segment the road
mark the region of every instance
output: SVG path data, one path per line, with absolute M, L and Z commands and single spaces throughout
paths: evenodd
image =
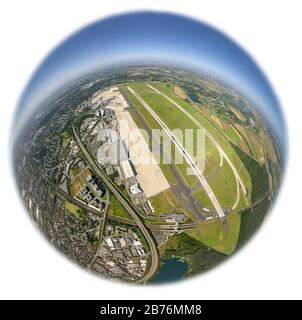
M 97 175 L 101 178 L 108 188 L 114 195 L 126 210 L 135 222 L 144 236 L 148 244 L 150 250 L 151 262 L 150 268 L 146 274 L 136 282 L 140 283 L 145 283 L 149 281 L 154 275 L 157 271 L 159 267 L 159 258 L 158 253 L 157 246 L 150 232 L 143 223 L 137 210 L 128 200 L 116 187 L 99 167 L 98 165 L 83 144 L 75 128 L 76 127 L 72 127 L 73 133 L 78 146 L 89 164 Z
M 104 219 L 120 223 L 127 225 L 133 226 L 137 226 L 135 221 L 120 217 L 108 214 L 104 218 L 104 213 L 92 208 L 80 201 L 75 198 L 56 186 L 52 181 L 47 178 L 48 177 L 43 176 L 43 178 L 48 185 L 54 190 L 55 190 L 56 194 L 65 200 L 74 204 L 92 213 L 100 216 Z M 149 230 L 157 231 L 162 228 L 165 229 L 175 229 L 176 225 L 174 224 L 159 224 L 145 223 Z M 183 230 L 196 228 L 196 225 L 192 223 L 190 224 L 178 224 L 178 230 Z M 166 220 L 166 218 L 162 218 L 162 220 Z M 144 217 L 147 218 L 147 216 Z
M 103 215 L 103 219 L 102 217 L 99 233 L 98 242 L 97 248 L 95 254 L 93 258 L 88 265 L 86 269 L 88 270 L 91 269 L 91 268 L 96 260 L 99 254 L 100 249 L 102 245 L 103 238 L 105 230 L 107 214 L 108 210 L 108 205 Z
M 79 207 L 84 209 L 94 214 L 101 216 L 103 216 L 103 213 L 99 210 L 93 208 L 85 204 L 81 201 L 67 193 L 56 185 L 48 178 L 45 176 L 43 176 L 43 178 L 48 185 L 53 189 L 55 190 L 56 194 L 60 196 L 69 202 L 70 202 L 78 206 Z
M 222 219 L 226 216 L 218 200 L 206 179 L 190 155 L 183 146 L 181 142 L 177 138 L 168 127 L 153 110 L 133 89 L 128 86 L 128 89 L 149 112 L 158 123 L 173 142 L 177 149 L 178 149 L 192 169 L 196 176 L 199 181 L 206 192 L 214 207 L 219 217 Z
M 148 228 L 155 231 L 162 231 L 171 232 L 176 231 L 176 232 L 184 230 L 188 230 L 195 229 L 196 227 L 195 223 L 189 223 L 185 224 L 170 224 L 162 225 L 164 224 L 159 225 L 159 224 L 148 225 Z
M 201 123 L 197 120 L 188 112 L 182 107 L 172 99 L 168 96 L 152 86 L 148 84 L 146 85 L 153 90 L 158 94 L 164 97 L 176 107 L 180 110 L 196 124 L 200 129 L 204 130 L 204 131 L 207 136 L 213 143 L 216 147 L 219 153 L 220 153 L 230 166 L 234 174 L 237 181 L 237 186 L 238 182 L 241 187 L 245 196 L 246 196 L 247 192 L 247 191 L 243 182 L 237 170 L 228 156 L 222 148 L 217 142 L 214 138 L 204 127 Z M 238 191 L 238 187 L 237 188 L 237 199 L 235 203 L 235 208 L 238 203 L 239 201 L 240 194 Z M 234 210 L 234 205 L 233 208 Z

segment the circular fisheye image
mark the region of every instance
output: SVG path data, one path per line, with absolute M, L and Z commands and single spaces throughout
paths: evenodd
M 86 270 L 99 276 L 128 283 L 145 284 L 161 284 L 175 281 L 201 274 L 226 260 L 245 245 L 259 228 L 267 216 L 279 190 L 286 156 L 286 128 L 278 102 L 267 80 L 252 59 L 236 44 L 220 32 L 200 22 L 184 17 L 171 14 L 151 12 L 138 12 L 111 17 L 88 26 L 74 34 L 52 51 L 34 73 L 20 100 L 11 131 L 13 165 L 18 189 L 27 210 L 35 223 L 49 242 L 67 257 Z

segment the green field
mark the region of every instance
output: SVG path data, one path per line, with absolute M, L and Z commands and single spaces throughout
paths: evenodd
M 229 127 L 229 128 L 225 130 L 226 135 L 231 139 L 233 143 L 238 144 L 239 144 L 241 140 L 240 135 L 239 137 L 236 131 L 233 127 Z
M 187 128 L 191 128 L 196 129 L 196 126 L 191 127 L 191 120 L 183 122 L 183 119 L 180 118 L 178 113 L 173 112 L 175 108 L 171 104 L 168 100 L 156 94 L 150 92 L 150 88 L 147 87 L 146 84 L 132 84 L 132 82 L 130 87 L 134 90 L 150 105 L 160 118 L 165 120 L 165 122 L 170 129 L 170 130 L 177 129 L 183 130 Z M 156 121 L 153 117 L 128 90 L 128 98 L 141 114 L 149 125 L 154 129 L 161 129 L 160 125 Z M 187 170 L 188 166 L 184 159 L 182 163 L 174 164 L 179 171 L 183 178 L 190 187 L 192 187 L 197 184 L 198 181 L 195 175 L 187 175 Z M 180 152 L 172 144 L 172 161 L 183 158 Z M 170 119 L 166 121 L 168 117 Z M 166 115 L 169 114 L 169 117 Z
M 67 201 L 65 203 L 65 207 L 67 211 L 77 219 L 83 219 L 84 215 L 84 210 L 76 205 Z
M 62 149 L 66 149 L 69 144 L 71 140 L 69 133 L 67 131 L 63 131 L 61 134 L 62 140 L 63 138 L 62 147 L 61 145 Z
M 170 213 L 174 211 L 174 210 L 178 208 L 181 209 L 181 207 L 173 194 L 171 190 L 168 189 L 157 195 L 150 198 L 149 200 L 156 214 Z
M 116 198 L 115 196 L 111 195 L 110 198 L 110 203 L 109 207 L 108 214 L 111 215 L 123 218 L 130 220 L 133 220 L 121 204 Z
M 234 211 L 238 212 L 243 209 L 247 208 L 248 205 L 247 200 L 242 191 L 240 187 L 240 196 L 239 201 L 237 205 L 234 209 Z
M 220 160 L 220 155 L 216 147 L 210 139 L 206 136 L 206 154 L 205 161 L 206 165 L 204 174 L 211 178 L 209 182 L 217 198 L 223 207 L 230 207 L 235 203 L 237 192 L 237 184 L 233 172 L 226 162 L 223 163 L 222 170 L 219 170 Z M 188 117 L 186 116 L 168 100 L 164 97 L 156 93 L 144 83 L 131 83 L 129 86 L 142 97 L 142 98 L 156 113 L 166 124 L 170 130 L 179 129 L 183 131 L 189 127 L 196 131 L 199 127 Z M 237 154 L 232 147 L 224 137 L 222 133 L 208 120 L 204 116 L 188 103 L 177 96 L 173 93 L 171 87 L 158 83 L 150 83 L 155 87 L 170 97 L 199 121 L 214 137 L 221 144 L 228 154 L 235 167 L 240 168 L 240 173 L 244 182 L 246 182 L 246 188 L 251 191 L 250 177 Z M 152 128 L 161 128 L 150 114 L 132 94 L 128 91 L 127 96 L 143 116 Z M 183 164 L 176 164 L 177 168 L 189 186 L 192 187 L 200 185 L 196 176 L 187 174 L 188 165 L 185 161 Z M 203 195 L 201 191 L 196 191 L 196 195 L 201 202 L 207 207 L 212 208 L 206 195 Z M 176 153 L 180 151 L 171 150 Z
M 215 192 L 217 198 L 221 206 L 227 208 L 233 206 L 236 201 L 237 197 L 237 184 L 236 179 L 231 168 L 228 163 L 224 161 L 222 166 L 217 173 L 217 174 L 212 177 L 208 182 L 212 189 L 216 191 L 219 190 L 219 192 Z
M 71 173 L 72 172 L 74 178 L 70 180 L 69 190 L 70 194 L 74 196 L 78 196 L 80 198 L 82 197 L 79 193 L 84 186 L 88 184 L 87 181 L 87 177 L 92 174 L 91 170 L 87 167 L 83 169 L 82 169 L 77 165 L 71 169 Z
M 176 251 L 178 247 L 180 239 L 180 237 L 175 235 L 176 236 L 173 236 L 169 237 L 169 238 L 166 244 L 165 250 L 168 251 Z
M 202 206 L 208 209 L 213 209 L 213 205 L 210 199 L 207 194 L 203 188 L 204 187 L 200 187 L 192 193 L 195 199 L 197 199 Z
M 221 221 L 217 219 L 208 221 L 208 222 L 198 224 L 197 228 L 192 230 L 186 231 L 189 236 L 199 241 L 205 245 L 219 252 L 224 254 L 229 255 L 235 250 L 237 244 L 240 228 L 240 216 L 237 214 L 230 214 L 227 219 L 229 229 L 227 232 Z
M 227 154 L 234 165 L 237 169 L 240 174 L 243 181 L 247 189 L 251 191 L 251 180 L 248 172 L 244 165 L 242 165 L 242 161 L 233 148 L 227 140 L 219 130 L 214 125 L 208 118 L 204 116 L 202 112 L 198 110 L 198 107 L 194 108 L 187 102 L 183 100 L 175 95 L 172 95 L 171 90 L 161 83 L 157 82 L 152 82 L 151 85 L 157 89 L 164 93 L 171 98 L 193 116 L 212 136 Z M 174 108 L 175 110 L 178 108 Z
M 63 157 L 66 152 L 71 140 L 71 138 L 68 131 L 66 130 L 65 130 L 60 133 L 60 138 L 62 139 L 62 143 L 59 152 L 59 156 L 60 158 Z
M 205 176 L 209 176 L 210 175 L 219 167 L 220 163 L 220 155 L 217 149 L 214 145 L 212 141 L 206 136 L 205 139 L 205 167 L 204 172 L 203 172 Z

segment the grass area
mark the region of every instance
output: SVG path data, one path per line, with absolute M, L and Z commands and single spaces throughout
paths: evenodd
M 165 254 L 163 258 L 168 258 L 173 256 L 181 258 L 185 260 L 189 264 L 188 275 L 191 276 L 204 272 L 219 264 L 221 262 L 227 258 L 227 256 L 215 251 L 196 240 L 184 233 L 178 235 L 174 235 L 170 237 L 167 243 L 166 248 Z
M 231 139 L 233 143 L 238 144 L 240 143 L 241 139 L 234 128 L 231 125 L 226 131 L 225 129 L 225 134 Z
M 235 209 L 233 209 L 237 212 L 245 208 L 247 208 L 248 205 L 245 197 L 243 193 L 241 187 L 240 189 L 240 196 L 239 201 Z
M 136 124 L 139 129 L 144 129 L 144 127 L 140 119 L 137 114 L 133 109 L 134 108 L 128 108 L 127 110 L 130 114 L 132 118 Z M 146 142 L 149 144 L 149 149 L 151 146 L 151 139 L 149 138 L 150 139 Z
M 176 251 L 178 247 L 180 239 L 180 237 L 175 235 L 176 236 L 173 236 L 169 237 L 169 238 L 166 244 L 165 250 L 168 251 Z
M 251 193 L 252 187 L 250 175 L 237 153 L 225 137 L 214 125 L 210 120 L 205 117 L 202 113 L 187 102 L 174 94 L 171 88 L 158 82 L 151 82 L 152 85 L 171 98 L 195 118 L 213 137 L 220 145 L 228 155 L 234 165 L 237 169 L 248 191 Z M 198 126 L 189 118 L 187 117 L 167 99 L 154 92 L 144 83 L 131 83 L 130 86 L 137 92 L 165 123 L 171 130 L 178 129 L 183 131 L 188 128 L 197 130 Z M 228 163 L 224 161 L 222 168 L 219 172 L 209 179 L 209 183 L 220 203 L 224 207 L 230 207 L 234 204 L 237 194 L 237 184 L 233 173 Z M 219 167 L 220 161 L 220 155 L 216 147 L 210 139 L 206 136 L 205 156 L 206 164 L 204 174 L 209 177 Z M 133 103 L 141 113 L 149 124 L 154 128 L 161 128 L 149 113 L 134 96 L 130 94 Z M 199 184 L 196 176 L 187 174 L 188 164 L 184 163 L 175 165 L 189 186 L 192 187 Z M 195 195 L 207 208 L 213 208 L 207 196 L 202 191 L 198 190 Z M 230 127 L 229 134 L 236 136 L 240 141 L 240 138 L 234 128 Z M 179 151 L 171 150 L 177 153 Z
M 209 247 L 219 252 L 224 254 L 229 255 L 235 250 L 237 244 L 240 228 L 240 216 L 236 213 L 228 215 L 227 220 L 229 230 L 227 231 L 222 223 L 217 219 L 197 224 L 197 228 L 192 230 L 186 231 L 189 236 Z
M 64 155 L 67 151 L 67 149 L 70 143 L 71 139 L 71 138 L 68 131 L 66 130 L 65 130 L 59 134 L 62 140 L 62 143 L 59 152 L 59 158 L 65 157 L 64 156 Z
M 161 96 L 150 92 L 150 89 L 144 84 L 131 84 L 131 88 L 138 92 L 142 97 L 166 123 L 170 129 L 175 129 L 179 127 L 183 130 L 187 128 L 197 128 L 195 124 L 188 118 L 182 116 L 182 122 L 179 121 L 179 117 L 181 116 L 180 111 L 171 104 L 168 100 Z M 231 207 L 235 201 L 237 193 L 237 186 L 235 177 L 228 163 L 224 162 L 220 172 L 211 179 L 210 184 L 221 205 L 224 207 Z M 218 167 L 220 162 L 220 155 L 217 149 L 209 138 L 206 136 L 206 145 L 205 149 L 206 153 L 206 167 L 205 174 L 208 174 Z M 197 183 L 197 179 L 194 175 L 190 177 L 187 173 L 188 166 L 186 162 L 183 164 L 178 164 L 177 166 L 182 175 L 191 187 L 192 186 Z M 200 189 L 194 195 L 205 207 L 212 208 L 211 202 L 205 192 Z M 170 92 L 169 88 L 164 87 L 164 90 Z M 169 117 L 166 116 L 168 112 Z
M 195 199 L 197 199 L 200 203 L 204 207 L 208 209 L 212 209 L 213 207 L 213 205 L 210 199 L 202 186 L 195 191 L 192 193 Z
M 232 146 L 227 140 L 224 136 L 206 116 L 202 113 L 202 109 L 198 107 L 194 107 L 187 102 L 183 100 L 175 95 L 172 95 L 170 90 L 169 90 L 159 82 L 153 82 L 150 84 L 171 98 L 193 116 L 197 120 L 198 120 L 203 127 L 208 131 L 219 144 L 227 154 L 233 164 L 237 169 L 247 189 L 250 190 L 252 189 L 251 180 L 249 174 L 245 167 L 241 164 L 243 163 Z
M 176 209 L 181 207 L 178 202 L 174 195 L 170 189 L 168 189 L 155 196 L 150 198 L 149 200 L 152 206 L 155 211 L 155 214 L 160 214 L 173 212 Z
M 71 171 L 73 176 L 74 176 L 78 175 L 81 171 L 81 168 L 77 165 L 75 166 L 71 169 Z
M 65 203 L 65 207 L 67 211 L 71 214 L 77 219 L 83 219 L 83 218 L 85 214 L 84 210 L 76 205 L 67 201 Z
M 182 153 L 176 148 L 174 144 L 172 144 L 171 147 L 171 152 L 173 164 L 178 171 L 179 174 L 190 188 L 198 184 L 198 180 L 196 176 L 191 174 L 191 168 L 190 166 L 183 157 Z
M 159 165 L 164 175 L 168 181 L 169 184 L 173 186 L 174 184 L 174 187 L 177 183 L 175 177 L 170 168 L 168 164 L 166 164 L 160 163 Z
M 222 166 L 219 170 L 218 173 L 209 180 L 209 184 L 211 187 L 219 202 L 222 207 L 229 208 L 233 206 L 236 200 L 237 196 L 237 186 L 236 179 L 232 170 L 228 163 L 224 161 Z
M 132 220 L 131 216 L 130 216 L 121 204 L 116 198 L 115 196 L 111 195 L 110 196 L 110 204 L 108 212 L 109 215 L 111 215 L 123 218 L 130 220 Z
M 267 215 L 270 205 L 270 200 L 266 199 L 262 201 L 256 206 L 251 210 L 251 209 L 241 214 L 241 226 L 238 241 L 237 250 L 243 247 L 250 239 L 261 226 L 264 220 Z
M 204 175 L 207 176 L 209 175 L 219 167 L 220 163 L 220 154 L 219 152 L 211 140 L 206 136 L 205 139 L 205 162 Z
M 78 194 L 84 186 L 89 184 L 87 181 L 87 177 L 92 174 L 90 169 L 87 167 L 82 170 L 80 169 L 78 165 L 76 165 L 76 166 L 72 168 L 72 174 L 73 174 L 75 178 L 71 179 L 70 184 L 70 189 L 71 195 L 78 195 Z
M 161 257 L 163 257 L 165 250 L 165 244 L 162 244 L 158 246 L 158 250 L 160 258 Z
M 69 133 L 67 131 L 63 131 L 61 135 L 61 136 L 63 139 L 63 141 L 61 147 L 62 149 L 66 149 L 68 146 L 71 140 Z
M 197 126 L 189 118 L 184 116 L 182 112 L 173 105 L 172 103 L 162 96 L 151 91 L 153 90 L 146 86 L 143 82 L 142 84 L 131 84 L 131 88 L 137 92 L 147 104 L 149 104 L 156 113 L 166 124 L 170 130 L 177 129 L 189 129 L 187 128 L 197 129 Z M 165 90 L 168 89 L 164 86 Z

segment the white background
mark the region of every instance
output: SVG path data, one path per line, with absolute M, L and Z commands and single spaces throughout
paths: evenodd
M 302 298 L 302 236 L 301 184 L 302 90 L 302 54 L 301 39 L 302 21 L 301 16 L 302 8 L 301 1 L 241 1 L 160 0 L 62 1 L 11 1 L 1 1 L 0 10 L 0 91 L 1 111 L 0 187 L 1 205 L 0 234 L 0 298 L 53 299 L 111 299 L 233 299 Z M 46 54 L 67 36 L 88 23 L 113 13 L 139 9 L 150 9 L 177 12 L 200 19 L 213 25 L 224 31 L 251 53 L 270 80 L 279 97 L 287 119 L 290 143 L 290 155 L 285 178 L 279 198 L 268 222 L 249 244 L 241 252 L 219 267 L 205 275 L 171 285 L 147 287 L 123 285 L 99 279 L 84 272 L 55 251 L 39 234 L 29 219 L 18 198 L 11 172 L 9 154 L 9 130 L 14 109 L 20 94 L 33 71 Z

